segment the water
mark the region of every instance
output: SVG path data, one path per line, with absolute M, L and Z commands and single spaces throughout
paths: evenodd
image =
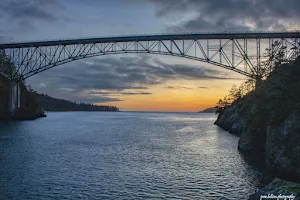
M 257 167 L 249 163 L 237 150 L 238 137 L 225 132 L 213 124 L 216 118 L 215 114 L 167 113 L 138 113 L 132 112 L 110 113 L 88 112 L 69 112 L 65 113 L 48 113 L 47 118 L 39 119 L 34 121 L 14 122 L 0 122 L 0 199 L 143 199 L 246 199 L 259 185 L 262 173 Z

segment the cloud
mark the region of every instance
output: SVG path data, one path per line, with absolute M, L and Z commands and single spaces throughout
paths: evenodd
M 205 87 L 202 86 L 197 88 L 201 89 L 209 89 L 209 87 Z
M 0 26 L 0 43 L 7 41 L 9 38 L 5 33 L 3 29 L 4 28 Z
M 114 98 L 102 96 L 85 96 L 75 95 L 73 96 L 69 96 L 68 99 L 73 101 L 87 103 L 93 104 L 97 103 L 101 103 L 114 102 L 123 101 L 122 99 L 118 98 Z
M 93 94 L 92 95 L 89 91 L 81 90 L 76 90 L 69 88 L 60 88 L 55 85 L 46 85 L 45 83 L 33 85 L 33 88 L 38 89 L 38 92 L 49 95 L 56 98 L 79 102 L 84 103 L 91 103 L 89 104 L 101 103 L 112 102 L 123 101 L 123 99 L 121 98 L 109 97 L 105 95 Z
M 3 19 L 1 25 L 5 24 L 6 27 L 15 31 L 23 31 L 27 32 L 30 31 L 32 32 L 37 30 L 36 23 L 52 22 L 56 23 L 60 21 L 64 21 L 67 17 L 62 16 L 62 12 L 66 9 L 56 0 L 2 0 L 0 6 L 1 18 Z
M 7 41 L 9 38 L 7 36 L 3 35 L 2 36 L 0 31 L 0 43 Z
M 54 14 L 57 12 L 52 12 L 63 8 L 57 1 L 53 0 L 3 0 L 5 1 L 1 3 L 0 8 L 1 11 L 12 19 L 16 20 L 23 19 L 21 20 L 28 19 L 35 20 L 54 21 L 58 19 L 58 17 Z
M 190 31 L 221 31 L 228 30 L 234 31 L 257 30 L 285 30 L 300 24 L 299 20 L 300 16 L 299 7 L 300 9 L 300 0 L 294 0 L 226 0 L 166 0 L 162 1 L 158 0 L 143 0 L 157 5 L 157 11 L 156 16 L 159 18 L 165 19 L 168 32 L 169 31 L 183 31 L 187 32 Z
M 102 95 L 117 96 L 121 96 L 125 95 L 123 96 L 139 95 L 150 95 L 153 93 L 147 92 L 127 92 L 115 91 L 117 92 L 109 91 L 91 91 L 93 92 L 89 92 L 88 94 L 93 95 Z
M 194 88 L 187 87 L 181 86 L 169 86 L 164 88 L 169 89 L 183 89 L 190 90 L 194 90 Z
M 113 101 L 123 100 L 120 98 L 115 98 L 111 99 L 114 96 L 151 95 L 147 90 L 153 86 L 163 84 L 175 79 L 192 80 L 201 80 L 232 79 L 226 72 L 222 72 L 215 69 L 191 65 L 170 64 L 162 62 L 154 57 L 154 58 L 144 55 L 130 57 L 113 57 L 91 58 L 87 60 L 82 60 L 59 66 L 34 76 L 26 81 L 28 84 L 32 85 L 34 89 L 41 93 L 45 93 L 51 96 L 59 98 L 65 98 L 71 100 L 75 99 L 89 102 L 102 100 Z M 185 86 L 179 86 L 184 89 L 193 89 Z M 93 99 L 103 97 L 110 99 Z

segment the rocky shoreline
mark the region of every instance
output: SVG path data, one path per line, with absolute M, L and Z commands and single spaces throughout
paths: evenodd
M 285 64 L 278 69 L 271 73 L 267 80 L 265 80 L 261 86 L 254 91 L 232 103 L 232 105 L 224 109 L 219 115 L 215 124 L 227 131 L 240 136 L 238 147 L 240 151 L 248 154 L 262 160 L 265 164 L 266 168 L 276 177 L 289 181 L 300 182 L 300 91 L 300 57 L 292 63 Z M 297 188 L 300 189 L 298 184 L 294 193 L 299 195 Z M 281 183 L 284 184 L 282 179 Z

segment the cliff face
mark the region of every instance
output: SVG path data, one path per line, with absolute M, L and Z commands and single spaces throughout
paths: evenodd
M 215 123 L 226 130 L 235 134 L 239 134 L 240 138 L 238 148 L 243 151 L 257 155 L 263 155 L 267 167 L 277 175 L 286 179 L 300 181 L 300 78 L 300 57 L 292 63 L 283 65 L 277 68 L 261 86 L 253 92 L 235 102 L 221 113 Z
M 267 131 L 266 138 L 265 148 L 266 162 L 267 167 L 275 172 L 282 177 L 288 177 L 288 179 L 295 180 L 300 182 L 300 110 L 296 110 L 289 113 L 287 117 L 282 122 L 277 125 L 270 126 Z

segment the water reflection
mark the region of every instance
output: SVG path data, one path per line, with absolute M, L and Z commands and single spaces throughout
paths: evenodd
M 143 199 L 147 198 L 160 199 L 164 198 L 183 199 L 216 199 L 220 198 L 237 199 L 244 199 L 245 195 L 253 192 L 259 184 L 261 173 L 260 169 L 250 163 L 238 152 L 237 147 L 238 138 L 222 130 L 213 124 L 216 116 L 212 114 L 140 113 L 71 113 L 48 113 L 48 117 L 39 121 L 17 122 L 0 124 L 0 137 L 9 139 L 0 140 L 0 176 L 0 199 L 51 199 L 55 198 L 76 199 L 80 198 L 97 199 Z

